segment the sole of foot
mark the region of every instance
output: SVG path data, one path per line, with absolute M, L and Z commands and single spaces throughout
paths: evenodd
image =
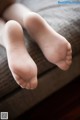
M 30 56 L 25 46 L 24 40 L 22 26 L 21 28 L 20 24 L 15 21 L 11 20 L 7 22 L 4 29 L 3 35 L 3 39 L 4 41 L 7 54 L 8 62 L 9 67 L 14 78 L 18 84 L 19 85 L 23 88 L 29 89 L 33 89 L 37 87 L 38 82 L 37 77 L 37 67 L 35 63 Z M 5 32 L 5 36 L 4 34 Z
M 56 31 L 52 29 L 48 23 L 39 15 L 37 13 L 31 12 L 31 13 L 24 17 L 23 24 L 24 22 L 24 26 L 27 30 L 30 35 L 39 46 L 41 49 L 44 55 L 47 59 L 50 62 L 57 65 L 60 69 L 64 70 L 68 70 L 72 62 L 72 51 L 70 43 L 62 36 L 56 32 Z

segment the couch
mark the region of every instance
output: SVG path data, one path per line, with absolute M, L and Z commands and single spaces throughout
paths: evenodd
M 38 87 L 34 90 L 28 90 L 20 88 L 15 81 L 12 76 L 10 71 L 8 67 L 6 52 L 5 48 L 2 46 L 0 46 L 0 112 L 4 112 L 5 111 L 9 113 L 9 116 L 10 120 L 14 120 L 14 119 L 30 109 L 37 104 L 42 101 L 49 96 L 60 89 L 64 86 L 71 82 L 74 78 L 80 75 L 80 4 L 63 4 L 59 3 L 59 0 L 41 0 L 43 1 L 37 0 L 18 0 L 15 2 L 21 2 L 19 3 L 23 4 L 32 10 L 40 14 L 56 31 L 65 37 L 71 43 L 73 52 L 73 61 L 71 66 L 69 70 L 65 71 L 60 70 L 56 65 L 52 64 L 47 61 L 42 53 L 36 44 L 32 42 L 32 38 L 28 35 L 27 31 L 24 30 L 25 39 L 25 43 L 29 53 L 36 63 L 38 67 L 38 75 L 39 83 Z

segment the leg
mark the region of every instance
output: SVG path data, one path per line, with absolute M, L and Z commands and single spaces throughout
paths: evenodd
M 37 69 L 36 65 L 32 59 L 31 58 L 26 49 L 23 38 L 23 32 L 21 27 L 20 24 L 15 21 L 12 20 L 6 23 L 3 31 L 3 36 L 2 34 L 4 43 L 7 53 L 9 67 L 14 78 L 19 85 L 23 88 L 32 89 L 36 87 L 37 85 Z
M 27 28 L 27 30 L 31 36 L 39 46 L 41 49 L 44 55 L 51 63 L 55 64 L 60 68 L 63 70 L 67 70 L 71 64 L 72 60 L 72 52 L 70 43 L 62 36 L 52 29 L 48 24 L 41 16 L 36 13 L 32 12 L 28 10 L 22 5 L 18 4 L 15 4 L 13 5 L 7 9 L 3 15 L 5 18 L 10 19 L 12 18 L 16 20 L 21 23 L 26 30 Z M 18 10 L 16 13 L 15 10 L 18 9 Z M 11 15 L 12 13 L 12 17 Z
M 2 32 L 4 28 L 5 24 L 4 20 L 0 19 L 0 45 L 4 46 L 4 44 L 2 38 Z
M 13 20 L 18 21 L 23 27 L 23 21 L 26 15 L 28 16 L 31 12 L 30 10 L 21 4 L 17 3 L 16 3 L 14 4 L 13 4 L 6 9 L 6 11 L 4 11 L 3 16 L 6 20 Z

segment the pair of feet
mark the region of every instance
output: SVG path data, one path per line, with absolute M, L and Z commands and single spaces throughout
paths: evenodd
M 25 46 L 23 32 L 21 25 L 17 22 L 13 20 L 9 20 L 5 25 L 3 32 L 3 37 L 4 45 L 6 48 L 8 61 L 9 67 L 14 78 L 19 85 L 23 88 L 29 89 L 33 89 L 37 87 L 38 82 L 37 77 L 37 67 L 35 63 L 31 57 L 30 56 Z M 25 29 L 27 30 L 30 35 L 38 45 L 42 51 L 47 60 L 52 63 L 56 65 L 61 69 L 63 70 L 67 70 L 70 66 L 72 61 L 72 52 L 70 43 L 62 36 L 53 30 L 41 16 L 36 13 L 31 12 L 26 16 L 28 17 L 24 17 L 23 21 Z

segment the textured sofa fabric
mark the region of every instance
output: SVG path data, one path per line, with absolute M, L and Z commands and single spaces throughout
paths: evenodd
M 58 0 L 53 0 L 55 1 L 49 0 L 41 0 L 43 1 L 37 0 L 17 0 L 17 2 L 20 2 L 31 9 L 31 10 L 36 12 L 40 14 L 54 29 L 62 35 L 67 38 L 67 40 L 71 42 L 73 53 L 73 62 L 71 68 L 67 71 L 65 72 L 61 70 L 54 65 L 48 62 L 44 57 L 42 53 L 38 47 L 32 40 L 26 31 L 24 30 L 25 39 L 25 43 L 28 50 L 30 54 L 36 63 L 38 67 L 38 71 L 39 85 L 37 89 L 32 91 L 26 90 L 21 89 L 16 83 L 12 76 L 8 67 L 6 54 L 6 50 L 1 45 L 0 48 L 0 111 L 8 111 L 10 119 L 14 119 L 15 118 L 24 112 L 29 109 L 33 106 L 38 103 L 42 100 L 47 97 L 54 92 L 59 89 L 63 86 L 70 82 L 73 78 L 79 75 L 80 71 L 80 66 L 79 62 L 80 54 L 80 4 L 68 5 L 62 5 L 58 4 Z

